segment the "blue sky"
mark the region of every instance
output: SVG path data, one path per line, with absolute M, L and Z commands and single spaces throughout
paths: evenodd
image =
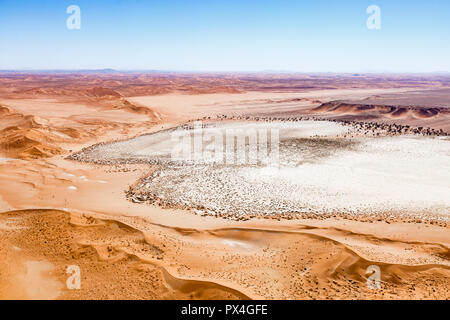
M 93 69 L 110 68 L 126 70 L 145 69 L 184 71 L 270 71 L 329 72 L 427 72 L 450 71 L 450 0 L 417 0 L 350 0 L 272 1 L 198 0 L 194 1 L 154 0 L 145 1 L 135 0 L 70 0 L 0 0 L 0 69 Z M 70 30 L 66 28 L 67 7 L 74 4 L 81 8 L 81 30 Z M 381 8 L 381 30 L 368 30 L 366 8 L 373 4 Z

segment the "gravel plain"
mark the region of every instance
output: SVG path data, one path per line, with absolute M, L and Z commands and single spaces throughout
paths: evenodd
M 144 162 L 158 165 L 158 169 L 143 178 L 128 191 L 127 196 L 134 202 L 156 203 L 165 206 L 191 209 L 198 214 L 219 216 L 236 219 L 258 216 L 279 216 L 297 214 L 314 216 L 329 215 L 346 215 L 361 216 L 366 215 L 411 216 L 423 219 L 432 216 L 446 222 L 450 216 L 450 152 L 448 137 L 427 137 L 407 134 L 394 136 L 390 135 L 375 136 L 351 135 L 354 131 L 351 127 L 328 121 L 302 121 L 297 122 L 252 123 L 238 122 L 209 123 L 204 130 L 251 129 L 275 129 L 279 131 L 279 157 L 276 165 L 261 162 L 249 164 L 230 164 L 210 162 L 171 161 L 170 155 L 175 143 L 172 137 L 173 129 L 142 136 L 129 140 L 94 146 L 78 155 L 78 160 L 102 163 L 127 163 Z M 191 126 L 184 126 L 188 130 L 196 130 Z M 233 148 L 230 152 L 244 152 Z M 247 142 L 245 152 L 249 151 Z

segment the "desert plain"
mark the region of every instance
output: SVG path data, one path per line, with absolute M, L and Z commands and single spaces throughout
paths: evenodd
M 144 72 L 124 73 L 103 70 L 96 72 L 60 73 L 41 72 L 7 72 L 0 75 L 0 299 L 450 299 L 450 75 L 313 74 L 196 74 Z M 212 128 L 275 128 L 280 131 L 280 165 L 276 170 L 263 165 L 220 166 L 171 163 L 169 155 L 172 148 L 169 132 L 181 127 L 190 128 L 199 121 Z M 73 265 L 80 271 L 80 287 L 73 289 L 67 283 Z M 375 288 L 367 284 L 374 266 L 379 268 L 380 285 Z

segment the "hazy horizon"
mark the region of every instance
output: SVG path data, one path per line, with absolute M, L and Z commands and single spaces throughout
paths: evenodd
M 296 75 L 294 74 L 305 75 L 345 75 L 358 76 L 381 75 L 450 75 L 450 71 L 411 72 L 368 72 L 346 71 L 339 72 L 325 71 L 300 71 L 278 70 L 261 70 L 249 71 L 243 70 L 237 71 L 207 70 L 167 70 L 145 69 L 123 69 L 109 68 L 77 69 L 33 69 L 0 69 L 0 73 L 69 73 L 67 74 L 76 73 L 125 73 L 143 73 L 141 74 L 150 73 L 155 73 L 194 74 L 261 74 L 265 74 Z

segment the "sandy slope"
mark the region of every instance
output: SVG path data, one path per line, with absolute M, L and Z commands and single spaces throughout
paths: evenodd
M 430 233 L 444 233 L 443 228 L 408 225 L 403 234 L 396 234 L 397 240 L 335 228 L 332 221 L 325 222 L 323 226 L 316 227 L 303 223 L 283 227 L 266 223 L 258 226 L 240 225 L 211 229 L 173 228 L 153 224 L 138 218 L 124 217 L 112 220 L 104 216 L 97 218 L 90 215 L 53 211 L 32 210 L 12 212 L 1 216 L 1 277 L 0 294 L 2 298 L 24 298 L 101 299 L 122 298 L 131 299 L 223 298 L 306 299 L 310 298 L 335 299 L 350 299 L 447 298 L 450 273 L 448 239 L 442 242 L 429 242 L 425 239 L 418 240 L 412 236 L 422 229 Z M 68 265 L 78 265 L 82 271 L 82 290 L 69 290 L 65 287 L 66 269 Z M 366 288 L 367 266 L 375 264 L 381 267 L 382 290 L 374 291 Z M 357 226 L 349 223 L 347 228 Z

